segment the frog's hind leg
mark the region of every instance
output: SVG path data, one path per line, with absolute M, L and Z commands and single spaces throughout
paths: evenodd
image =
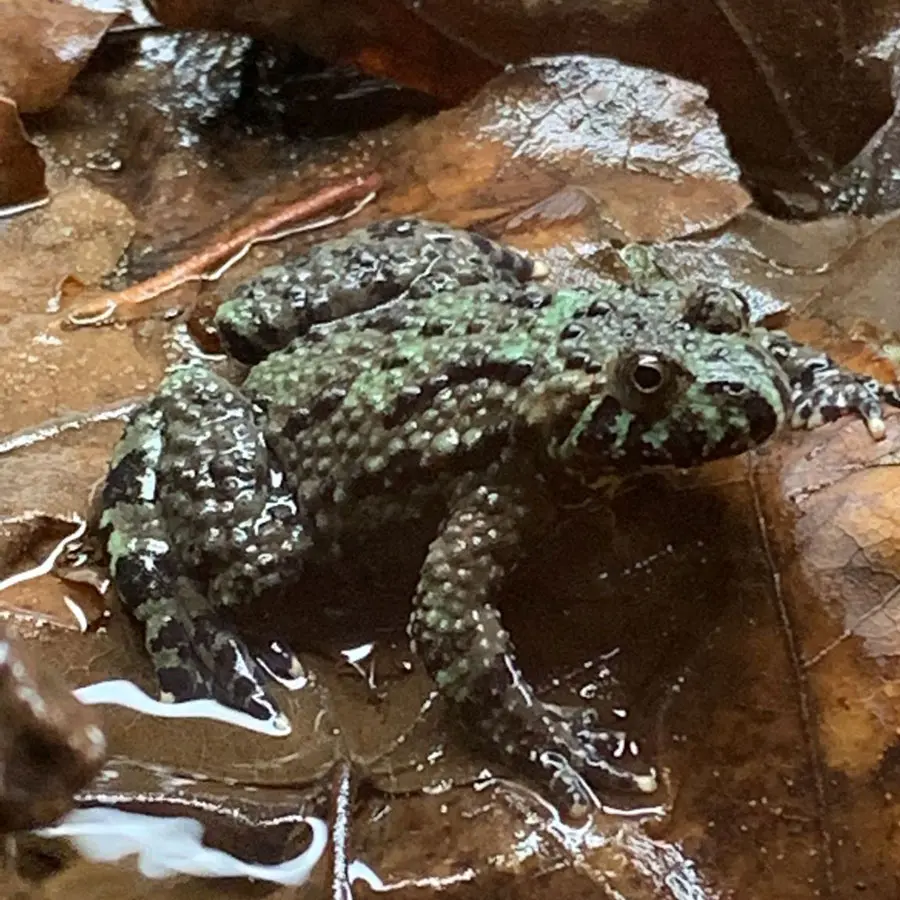
M 240 286 L 216 313 L 216 326 L 229 353 L 241 361 L 252 365 L 306 332 L 314 325 L 334 321 L 403 297 L 414 300 L 472 285 L 491 284 L 496 292 L 505 283 L 511 290 L 540 275 L 544 269 L 522 252 L 468 231 L 414 219 L 398 219 L 378 222 L 340 238 L 314 246 L 307 254 L 283 265 L 267 268 Z
M 257 596 L 292 569 L 296 571 L 310 542 L 282 473 L 278 472 L 254 419 L 257 410 L 229 383 L 200 366 L 187 366 L 171 372 L 155 397 L 133 417 L 116 451 L 103 493 L 101 526 L 111 531 L 108 544 L 114 581 L 123 603 L 144 626 L 147 647 L 153 659 L 163 693 L 176 700 L 210 697 L 264 720 L 277 716 L 277 706 L 264 689 L 265 675 L 244 641 L 220 621 L 222 608 Z

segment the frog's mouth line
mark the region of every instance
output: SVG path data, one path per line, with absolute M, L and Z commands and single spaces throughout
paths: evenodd
M 736 443 L 728 437 L 715 445 L 716 449 L 712 458 L 737 454 L 760 445 L 776 434 L 787 420 L 790 407 L 790 396 L 788 387 L 776 382 L 778 397 L 773 396 L 769 397 L 757 392 L 741 398 L 739 413 L 735 415 L 735 421 L 742 423 L 742 427 L 732 430 L 746 438 L 742 443 Z M 704 386 L 704 392 L 713 400 L 728 390 L 714 383 Z
M 575 469 L 593 455 L 592 474 L 613 475 L 649 467 L 666 466 L 689 468 L 703 462 L 738 455 L 760 445 L 776 434 L 786 420 L 787 412 L 780 399 L 783 395 L 780 389 L 765 393 L 749 391 L 731 396 L 726 388 L 718 384 L 705 384 L 685 403 L 680 413 L 677 409 L 659 418 L 649 418 L 628 410 L 614 396 L 608 395 L 592 409 L 589 422 L 582 428 L 579 442 L 581 462 L 570 461 L 569 467 Z M 706 402 L 698 402 L 701 396 Z

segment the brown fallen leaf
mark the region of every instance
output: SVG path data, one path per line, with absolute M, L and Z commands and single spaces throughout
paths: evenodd
M 0 92 L 15 101 L 22 113 L 38 112 L 52 107 L 65 92 L 117 16 L 118 12 L 101 12 L 64 0 L 5 0 L 0 6 Z
M 75 793 L 87 785 L 99 770 L 105 758 L 106 745 L 96 712 L 78 702 L 62 683 L 58 671 L 6 627 L 0 624 L 0 764 L 3 774 L 0 790 L 0 833 L 47 826 L 72 807 Z
M 878 445 L 867 440 L 862 428 L 828 428 L 780 446 L 763 459 L 757 475 L 774 571 L 779 573 L 774 600 L 781 615 L 791 666 L 790 680 L 806 729 L 814 814 L 822 831 L 824 858 L 834 875 L 833 896 L 845 896 L 854 890 L 885 898 L 893 894 L 900 854 L 890 836 L 900 809 L 900 738 L 900 440 L 900 420 L 889 417 L 887 439 Z
M 172 301 L 166 295 L 189 283 L 216 279 L 218 275 L 208 273 L 211 268 L 219 264 L 229 267 L 245 256 L 255 244 L 279 238 L 278 230 L 290 224 L 310 217 L 343 202 L 364 199 L 377 190 L 381 181 L 379 176 L 371 174 L 325 188 L 215 241 L 179 264 L 149 279 L 118 292 L 94 291 L 88 300 L 81 299 L 67 309 L 63 326 L 73 327 L 110 324 L 114 322 L 147 317 L 158 311 L 163 302 L 171 309 Z M 71 287 L 70 281 L 62 283 L 62 288 Z M 326 219 L 325 224 L 332 224 L 336 219 Z
M 423 215 L 464 225 L 512 218 L 512 225 L 519 229 L 581 217 L 590 221 L 596 237 L 609 236 L 624 241 L 668 240 L 721 226 L 747 206 L 751 200 L 739 182 L 740 174 L 701 88 L 660 73 L 624 65 L 613 60 L 580 56 L 562 56 L 532 61 L 495 78 L 470 102 L 419 124 L 401 139 L 386 162 L 384 212 L 416 210 Z
M 55 193 L 48 205 L 12 220 L 0 235 L 0 314 L 5 318 L 2 337 L 4 367 L 0 390 L 3 435 L 40 425 L 47 420 L 132 397 L 148 390 L 161 374 L 165 361 L 164 356 L 139 353 L 131 333 L 111 332 L 100 354 L 93 343 L 79 332 L 62 339 L 47 310 L 62 280 L 72 273 L 87 285 L 95 285 L 117 264 L 130 240 L 136 226 L 127 208 L 106 193 L 74 179 Z
M 734 153 L 760 193 L 780 209 L 817 210 L 832 208 L 833 178 L 887 119 L 893 106 L 883 47 L 891 42 L 898 16 L 898 0 L 874 0 L 861 9 L 828 0 L 698 0 L 692 3 L 598 2 L 594 0 L 406 0 L 378 5 L 379 10 L 403 5 L 409 16 L 386 16 L 384 24 L 372 12 L 373 1 L 324 5 L 312 0 L 269 0 L 261 4 L 236 4 L 223 0 L 155 0 L 159 16 L 173 25 L 233 29 L 270 39 L 289 40 L 324 58 L 350 60 L 453 102 L 468 98 L 492 73 L 487 65 L 521 64 L 535 56 L 579 52 L 600 55 L 667 72 L 706 86 Z M 869 213 L 893 208 L 893 191 L 869 193 Z M 437 39 L 450 50 L 428 54 Z M 875 162 L 884 172 L 883 185 L 887 185 L 888 165 Z
M 900 310 L 897 303 L 897 286 L 900 275 L 900 262 L 897 255 L 900 250 L 900 217 L 896 214 L 889 214 L 876 219 L 866 220 L 868 228 L 830 260 L 825 276 L 811 293 L 795 301 L 799 315 L 821 317 L 833 322 L 840 322 L 847 329 L 857 321 L 867 322 L 880 330 L 882 334 L 900 332 Z
M 775 531 L 775 547 L 785 578 L 786 595 L 796 604 L 793 615 L 802 669 L 817 687 L 836 696 L 819 698 L 820 731 L 826 763 L 851 775 L 871 774 L 900 734 L 900 596 L 900 506 L 900 429 L 894 418 L 885 444 L 873 448 L 854 431 L 817 433 L 802 449 L 786 446 L 765 464 L 760 477 L 777 479 L 786 509 L 771 512 L 776 527 L 789 514 L 795 522 L 788 542 Z
M 12 211 L 30 208 L 47 198 L 48 192 L 44 176 L 45 167 L 39 152 L 34 144 L 28 139 L 18 115 L 15 102 L 0 95 L 0 217 Z

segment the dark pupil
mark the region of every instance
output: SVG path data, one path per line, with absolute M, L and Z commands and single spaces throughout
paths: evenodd
M 633 381 L 636 387 L 642 392 L 649 393 L 656 391 L 662 385 L 663 377 L 662 373 L 657 365 L 648 363 L 641 363 L 636 366 L 633 373 Z

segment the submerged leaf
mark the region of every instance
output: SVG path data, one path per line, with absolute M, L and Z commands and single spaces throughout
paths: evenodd
M 44 177 L 45 167 L 37 147 L 28 139 L 18 115 L 15 102 L 0 96 L 0 218 L 19 209 L 30 208 L 46 198 L 48 193 Z

